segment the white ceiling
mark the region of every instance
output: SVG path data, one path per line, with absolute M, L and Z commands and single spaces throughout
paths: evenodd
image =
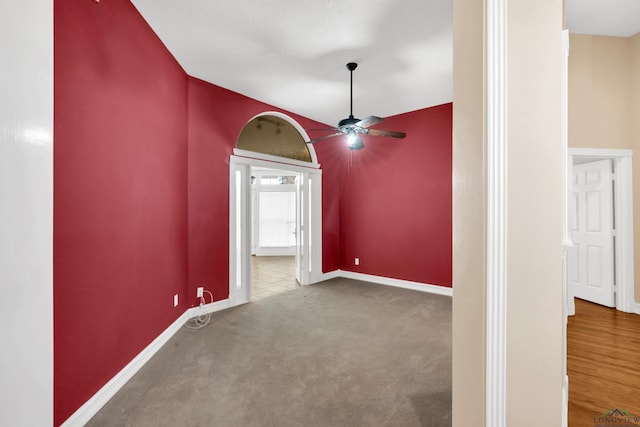
M 345 64 L 354 60 L 360 65 L 354 72 L 354 116 L 362 118 L 369 115 L 388 116 L 448 102 L 452 99 L 452 57 L 451 0 L 272 0 L 268 1 L 240 0 L 213 1 L 209 0 L 131 0 L 185 70 L 190 75 L 332 126 L 349 115 L 349 74 Z
M 131 0 L 188 74 L 223 87 L 321 122 L 334 125 L 349 114 L 349 73 L 344 64 L 354 61 L 360 65 L 354 73 L 354 116 L 362 118 L 369 115 L 385 117 L 452 101 L 452 0 L 274 0 L 266 1 L 244 0 Z M 610 34 L 614 29 L 630 35 L 640 31 L 640 0 L 567 0 L 567 20 L 571 32 Z
M 567 27 L 571 33 L 590 34 L 610 36 L 628 37 L 637 34 L 640 30 L 640 0 L 566 0 L 566 13 Z

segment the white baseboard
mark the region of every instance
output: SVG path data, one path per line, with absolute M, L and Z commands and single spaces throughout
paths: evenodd
M 83 426 L 117 393 L 156 353 L 189 319 L 203 313 L 201 313 L 201 307 L 194 307 L 187 310 L 156 338 L 130 362 L 86 402 L 60 426 L 65 427 L 79 427 Z M 229 300 L 227 299 L 202 306 L 206 313 L 210 313 L 222 310 L 229 307 Z
M 322 276 L 318 282 L 320 282 L 336 278 L 341 277 L 341 270 L 335 270 L 327 273 L 323 273 Z
M 453 292 L 452 288 L 423 283 L 372 275 L 341 270 L 337 270 L 323 274 L 322 281 L 338 277 L 370 282 L 390 286 L 430 293 L 452 297 L 453 296 Z
M 630 306 L 631 312 L 636 314 L 640 314 L 640 304 L 638 303 L 631 303 Z
M 566 310 L 567 310 L 567 316 L 574 316 L 575 314 L 575 298 L 570 298 L 568 302 Z
M 562 412 L 561 427 L 568 427 L 568 394 L 569 380 L 567 375 L 565 375 L 563 380 L 562 393 Z
M 185 314 L 187 315 L 187 320 L 202 314 L 206 314 L 215 312 L 223 310 L 230 307 L 230 303 L 228 299 L 226 299 L 203 305 L 202 308 L 198 307 L 193 307 L 188 310 Z

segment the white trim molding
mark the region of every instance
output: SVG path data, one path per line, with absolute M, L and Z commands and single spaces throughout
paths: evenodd
M 565 374 L 563 379 L 562 392 L 562 410 L 561 427 L 568 427 L 568 396 L 569 382 L 568 375 Z M 565 364 L 566 362 L 566 354 L 565 356 Z
M 633 154 L 633 150 L 629 149 L 612 149 L 590 148 L 585 148 L 571 147 L 567 149 L 570 156 L 577 156 L 594 157 L 594 161 L 599 159 L 597 158 L 603 158 L 601 159 L 618 157 L 622 158 L 627 157 L 631 158 Z
M 233 151 L 233 156 L 252 159 L 255 166 L 271 168 L 278 168 L 278 165 L 282 165 L 287 171 L 293 170 L 299 172 L 304 172 L 309 170 L 307 169 L 320 169 L 320 164 L 306 162 L 294 159 L 285 158 L 257 152 L 234 148 Z
M 354 272 L 342 270 L 336 270 L 325 274 L 321 277 L 323 281 L 335 278 L 344 278 L 368 282 L 395 287 L 413 290 L 452 297 L 453 296 L 453 292 L 452 288 L 448 287 L 405 280 L 385 277 Z
M 211 313 L 225 309 L 229 307 L 229 300 L 226 299 L 199 307 L 194 307 L 187 310 L 156 338 L 98 391 L 67 419 L 61 426 L 64 427 L 79 427 L 83 426 L 117 393 L 181 328 L 190 318 L 203 314 Z
M 204 314 L 208 314 L 230 308 L 230 301 L 227 299 L 224 300 L 216 301 L 212 303 L 206 304 L 200 307 L 193 307 L 186 311 L 187 320 L 198 316 Z
M 325 273 L 324 272 L 320 278 L 319 282 L 330 280 L 336 278 L 342 277 L 341 274 L 342 272 L 339 268 L 338 270 L 334 270 L 330 272 Z
M 572 245 L 570 233 L 569 219 L 568 196 L 571 192 L 569 176 L 570 169 L 568 165 L 568 75 L 569 37 L 569 32 L 566 28 L 562 33 L 563 47 L 563 55 L 562 104 L 562 137 L 563 141 L 562 148 L 562 155 L 563 165 L 562 172 L 564 177 L 563 196 L 563 249 L 562 253 L 563 281 L 563 321 L 562 340 L 563 344 L 562 351 L 562 368 L 563 376 L 561 426 L 568 427 L 568 387 L 567 364 L 567 336 L 568 316 L 575 314 L 575 306 L 569 304 L 568 289 L 569 285 L 568 272 L 568 253 Z
M 507 223 L 507 207 L 506 203 L 507 185 L 507 124 L 506 120 L 507 98 L 507 0 L 486 0 L 486 53 L 487 57 L 486 82 L 486 130 L 486 157 L 486 187 L 487 191 L 486 202 L 487 209 L 486 236 L 486 374 L 486 425 L 493 427 L 506 427 L 506 333 L 507 253 L 506 249 Z

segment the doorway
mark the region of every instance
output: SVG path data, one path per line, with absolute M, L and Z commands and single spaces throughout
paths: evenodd
M 253 231 L 255 227 L 252 214 L 254 207 L 252 181 L 260 171 L 265 171 L 265 181 L 283 179 L 285 183 L 272 185 L 291 185 L 291 181 L 295 182 L 295 224 L 279 224 L 291 228 L 295 236 L 294 261 L 296 282 L 303 286 L 322 280 L 322 173 L 313 147 L 306 143 L 308 136 L 302 127 L 292 119 L 282 113 L 268 112 L 252 118 L 242 131 L 238 144 L 230 158 L 229 193 L 229 305 L 233 306 L 249 302 L 252 298 L 252 273 Z M 292 244 L 290 237 L 272 237 L 272 241 L 261 246 L 258 241 L 255 251 L 291 250 Z M 266 196 L 265 203 L 274 199 Z M 288 217 L 294 216 L 289 212 Z M 247 134 L 248 138 L 242 139 Z
M 252 218 L 251 257 L 251 299 L 254 301 L 298 288 L 299 284 L 296 274 L 296 256 L 298 245 L 297 237 L 300 226 L 297 204 L 297 183 L 301 177 L 299 173 L 283 170 L 260 167 L 253 167 L 251 171 L 251 198 L 252 203 L 251 214 Z
M 633 222 L 631 182 L 631 150 L 617 150 L 570 148 L 568 154 L 568 184 L 567 205 L 569 212 L 569 231 L 572 242 L 567 251 L 567 315 L 575 314 L 575 297 L 628 312 L 634 312 L 633 246 Z

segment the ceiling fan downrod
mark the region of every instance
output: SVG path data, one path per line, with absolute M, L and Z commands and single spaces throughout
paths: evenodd
M 350 114 L 349 119 L 353 119 L 354 118 L 353 113 L 353 70 L 355 70 L 356 69 L 358 64 L 354 62 L 350 62 L 346 64 L 347 69 L 350 71 Z

